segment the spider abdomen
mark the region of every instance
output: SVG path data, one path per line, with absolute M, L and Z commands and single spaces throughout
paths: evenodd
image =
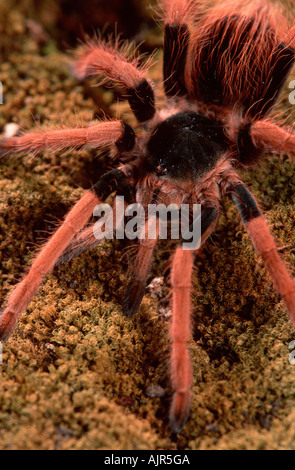
M 192 179 L 198 179 L 208 172 L 213 169 L 222 154 L 228 149 L 228 145 L 223 126 L 217 121 L 196 112 L 182 112 L 171 116 L 157 126 L 154 131 L 148 143 L 147 148 L 148 152 L 146 162 L 148 171 L 156 172 L 158 176 L 166 175 L 177 180 Z

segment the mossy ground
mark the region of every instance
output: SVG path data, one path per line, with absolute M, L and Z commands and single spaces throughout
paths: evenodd
M 167 420 L 171 390 L 169 382 L 169 323 L 158 314 L 158 303 L 147 293 L 137 315 L 129 320 L 122 315 L 120 300 L 126 283 L 127 259 L 123 254 L 125 246 L 118 241 L 108 242 L 70 262 L 57 268 L 47 278 L 23 315 L 15 332 L 3 348 L 0 388 L 0 449 L 295 449 L 295 410 L 294 405 L 295 367 L 288 363 L 288 345 L 295 337 L 284 306 L 274 291 L 268 274 L 256 254 L 231 201 L 223 201 L 223 212 L 216 233 L 195 261 L 194 292 L 194 332 L 190 344 L 194 373 L 192 409 L 188 423 L 180 435 L 172 433 Z M 49 151 L 33 158 L 29 155 L 7 156 L 0 160 L 0 192 L 1 304 L 24 271 L 38 245 L 89 185 L 99 177 L 107 164 L 106 157 L 98 152 L 76 151 L 64 156 Z M 13 2 L 0 0 L 1 57 L 0 75 L 5 101 L 0 107 L 0 129 L 8 122 L 18 122 L 24 130 L 33 127 L 36 121 L 44 125 L 89 121 L 100 115 L 99 105 L 113 114 L 118 108 L 131 119 L 125 104 L 112 105 L 113 95 L 110 91 L 94 89 L 94 94 L 72 78 L 68 72 L 67 58 L 50 39 L 40 45 L 25 26 L 25 12 Z M 259 169 L 252 169 L 243 176 L 262 205 L 283 257 L 294 272 L 295 266 L 295 182 L 293 165 L 287 157 L 266 158 Z M 161 243 L 150 278 L 164 274 L 170 253 Z M 278 107 L 293 123 L 295 111 L 288 101 L 286 91 Z M 159 384 L 166 393 L 161 397 L 152 397 L 147 388 Z M 151 71 L 155 80 L 160 78 L 160 65 Z

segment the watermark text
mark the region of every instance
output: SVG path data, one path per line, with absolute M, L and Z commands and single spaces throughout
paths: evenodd
M 170 239 L 175 240 L 181 239 L 183 249 L 188 250 L 195 250 L 200 247 L 201 237 L 201 204 L 195 204 L 191 205 L 187 204 L 171 204 L 167 206 L 164 204 L 149 204 L 146 210 L 140 203 L 135 203 L 125 206 L 124 196 L 116 196 L 113 206 L 105 203 L 99 204 L 95 207 L 93 214 L 98 219 L 94 226 L 93 232 L 94 236 L 97 240 L 108 239 L 122 239 L 125 237 L 131 240 L 142 240 L 146 239 L 153 240 L 157 239 L 164 240 Z

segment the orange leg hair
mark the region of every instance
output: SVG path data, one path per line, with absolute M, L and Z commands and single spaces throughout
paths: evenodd
M 79 232 L 75 238 L 71 241 L 57 261 L 55 265 L 59 265 L 71 260 L 79 255 L 85 251 L 93 248 L 102 242 L 105 239 L 97 240 L 94 235 L 94 224 L 87 227 Z
M 125 96 L 128 100 L 131 108 L 139 122 L 143 122 L 153 118 L 156 112 L 154 94 L 151 83 L 146 77 L 149 64 L 148 60 L 144 65 L 140 65 L 139 59 L 129 58 L 130 47 L 123 46 L 117 41 L 113 44 L 98 39 L 85 44 L 78 52 L 73 67 L 73 71 L 76 77 L 80 79 L 85 79 L 92 76 L 102 76 L 99 84 L 110 81 L 120 85 Z
M 286 130 L 278 126 L 273 122 L 261 120 L 256 122 L 252 125 L 250 134 L 254 142 L 257 146 L 266 146 L 269 150 L 277 152 L 283 152 L 288 153 L 295 154 L 295 134 L 291 134 Z
M 171 337 L 172 342 L 171 357 L 171 378 L 174 391 L 170 411 L 170 422 L 175 432 L 180 432 L 188 417 L 190 408 L 192 380 L 192 366 L 187 344 L 190 338 L 191 332 L 191 299 L 193 259 L 193 252 L 190 250 L 185 250 L 180 246 L 176 250 L 173 260 L 171 275 L 172 289 L 173 296 L 172 299 L 172 314 Z
M 92 249 L 101 243 L 106 239 L 103 238 L 98 240 L 95 236 L 95 229 L 96 223 L 86 227 L 77 234 L 71 241 L 57 261 L 56 265 L 62 264 L 67 262 L 78 256 L 85 251 Z M 116 222 L 116 204 L 112 205 L 113 217 L 113 221 L 114 227 Z M 103 230 L 103 227 L 100 229 Z
M 118 41 L 113 44 L 99 39 L 90 41 L 77 50 L 73 68 L 74 75 L 80 80 L 89 77 L 103 75 L 102 83 L 106 80 L 110 80 L 120 84 L 124 88 L 132 88 L 137 86 L 146 77 L 147 67 L 139 67 L 139 60 L 130 57 L 130 46 L 120 45 Z
M 131 273 L 131 279 L 125 293 L 123 303 L 123 311 L 126 316 L 131 316 L 136 313 L 139 307 L 145 291 L 145 282 L 150 270 L 154 250 L 157 243 L 159 231 L 159 225 L 157 221 L 155 238 L 148 238 L 148 223 L 145 224 L 145 237 L 141 239 Z
M 118 141 L 123 137 L 126 130 L 125 124 L 121 121 L 116 120 L 91 123 L 89 126 L 78 128 L 71 128 L 49 129 L 23 133 L 21 136 L 0 140 L 0 154 L 19 152 L 31 152 L 35 154 L 45 149 L 51 149 L 57 151 L 63 151 L 66 149 L 80 148 L 84 146 L 95 147 L 95 148 L 108 146 Z
M 188 344 L 191 334 L 191 315 L 192 311 L 191 304 L 192 278 L 194 251 L 186 249 L 181 245 L 176 250 L 173 258 L 171 274 L 172 294 L 172 312 L 171 339 L 172 343 L 171 354 L 171 376 L 174 393 L 172 400 L 170 411 L 170 419 L 171 425 L 175 432 L 180 432 L 188 417 L 190 409 L 192 380 L 193 372 L 188 348 Z M 217 223 L 219 212 L 219 204 L 217 198 L 213 203 L 204 202 L 201 214 L 201 246 L 213 231 Z
M 286 304 L 290 318 L 295 327 L 295 285 L 294 280 L 290 274 L 284 262 L 278 252 L 275 241 L 267 225 L 267 223 L 264 217 L 260 216 L 245 223 L 245 226 L 250 236 L 256 252 L 261 256 L 272 278 L 275 288 Z
M 18 321 L 21 313 L 27 306 L 36 291 L 41 283 L 45 275 L 51 271 L 67 247 L 71 242 L 75 235 L 78 235 L 88 221 L 94 210 L 95 206 L 120 187 L 122 188 L 128 185 L 125 174 L 123 170 L 116 169 L 105 174 L 104 177 L 89 190 L 85 192 L 82 197 L 70 211 L 62 224 L 44 246 L 36 257 L 28 273 L 12 292 L 8 300 L 6 308 L 0 315 L 0 341 L 6 341 L 12 332 Z
M 185 24 L 187 21 L 190 12 L 194 6 L 195 0 L 165 0 L 161 1 L 164 14 L 164 20 L 166 24 L 176 25 Z
M 192 0 L 164 0 L 162 4 L 164 20 L 164 47 L 163 68 L 164 88 L 166 96 L 172 98 L 183 96 L 188 93 L 187 85 L 184 73 L 186 66 L 190 34 L 188 24 L 189 13 L 193 4 Z
M 12 292 L 8 300 L 6 308 L 0 315 L 0 341 L 6 341 L 9 337 L 18 322 L 21 312 L 26 308 L 39 286 L 43 280 L 44 276 L 52 270 L 58 259 L 72 239 L 81 229 L 85 225 L 92 214 L 95 206 L 100 202 L 94 193 L 87 191 L 77 203 L 70 211 L 61 225 L 36 257 L 28 273 Z
M 255 199 L 248 188 L 241 182 L 237 183 L 233 182 L 228 186 L 227 190 L 231 195 L 239 211 L 244 224 L 253 244 L 257 254 L 261 256 L 272 278 L 275 287 L 278 293 L 285 302 L 292 322 L 295 327 L 295 283 L 284 262 L 278 252 L 275 241 L 271 233 L 264 217 L 261 213 Z

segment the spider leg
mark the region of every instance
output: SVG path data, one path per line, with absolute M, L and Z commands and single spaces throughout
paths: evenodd
M 148 222 L 145 225 L 145 236 L 140 242 L 136 258 L 132 267 L 132 274 L 123 299 L 123 311 L 126 316 L 130 317 L 136 313 L 141 303 L 145 290 L 145 282 L 150 270 L 153 254 L 158 238 L 158 223 L 155 238 L 148 238 Z
M 240 215 L 257 253 L 262 257 L 271 276 L 275 287 L 278 293 L 284 300 L 288 310 L 290 318 L 295 327 L 295 283 L 284 262 L 278 252 L 275 241 L 269 229 L 266 221 L 261 213 L 253 196 L 249 190 L 244 184 L 240 183 L 231 182 L 226 190 L 231 196 L 239 211 Z
M 94 224 L 88 227 L 87 227 L 79 232 L 75 238 L 71 241 L 57 261 L 56 260 L 55 266 L 65 263 L 80 255 L 85 251 L 91 249 L 95 247 L 103 241 L 103 239 L 99 240 L 95 237 L 93 232 L 94 230 Z
M 117 169 L 109 172 L 97 183 L 89 190 L 86 191 L 82 197 L 69 212 L 61 225 L 43 247 L 34 260 L 28 273 L 12 292 L 8 300 L 6 308 L 0 315 L 0 341 L 6 341 L 12 332 L 18 321 L 21 313 L 27 306 L 47 273 L 51 272 L 57 261 L 73 238 L 85 225 L 92 214 L 95 206 L 119 188 L 127 187 L 127 179 L 124 171 Z
M 76 237 L 71 241 L 57 261 L 55 265 L 56 266 L 67 262 L 78 256 L 82 253 L 87 250 L 93 249 L 102 242 L 105 238 L 100 239 L 95 236 L 96 227 L 98 222 L 86 227 L 78 233 Z M 117 223 L 117 214 L 119 219 L 122 217 L 122 206 L 119 207 L 115 202 L 112 206 L 113 223 L 113 227 L 115 227 Z M 123 196 L 124 196 L 123 203 L 124 207 L 129 204 L 134 200 L 134 196 L 133 191 L 128 193 L 125 190 Z M 102 222 L 101 231 L 103 228 L 104 222 Z M 117 191 L 117 196 L 121 195 Z
M 278 152 L 284 152 L 289 153 L 295 155 L 295 134 L 292 134 L 283 128 L 278 126 L 274 122 L 264 120 L 260 120 L 252 124 L 250 134 L 254 142 L 257 147 L 261 146 L 266 147 L 270 150 Z
M 77 58 L 74 64 L 73 69 L 74 75 L 80 79 L 103 74 L 107 79 L 120 84 L 134 114 L 139 122 L 143 122 L 152 119 L 156 111 L 154 93 L 151 85 L 146 77 L 146 67 L 139 67 L 138 60 L 128 58 L 128 50 L 120 50 L 118 43 L 113 45 L 101 40 L 97 40 L 86 44 L 77 54 Z M 102 83 L 106 80 L 102 80 Z
M 187 89 L 185 83 L 185 79 L 184 74 L 188 51 L 189 35 L 189 31 L 187 23 L 188 14 L 192 3 L 185 0 L 166 0 L 162 1 L 164 12 L 164 54 L 163 65 L 164 87 L 165 93 L 167 97 L 179 96 L 187 94 Z
M 172 292 L 172 311 L 171 340 L 172 344 L 171 349 L 171 376 L 174 392 L 170 410 L 170 420 L 172 428 L 176 432 L 180 432 L 184 425 L 188 417 L 190 409 L 192 380 L 192 367 L 190 357 L 188 350 L 188 344 L 191 334 L 191 301 L 193 258 L 193 251 L 186 249 L 185 250 L 182 245 L 177 248 L 173 258 L 171 274 Z M 218 211 L 216 206 L 211 203 L 206 207 L 206 203 L 202 205 L 201 220 L 201 245 L 207 239 L 215 228 L 218 217 Z
M 35 154 L 47 148 L 58 151 L 62 151 L 69 149 L 79 148 L 84 146 L 97 147 L 104 147 L 115 143 L 120 150 L 129 150 L 134 146 L 135 135 L 133 129 L 127 124 L 122 121 L 117 120 L 107 121 L 93 123 L 86 127 L 80 128 L 70 128 L 52 129 L 29 132 L 24 133 L 19 136 L 0 140 L 0 155 L 13 152 L 31 152 Z

